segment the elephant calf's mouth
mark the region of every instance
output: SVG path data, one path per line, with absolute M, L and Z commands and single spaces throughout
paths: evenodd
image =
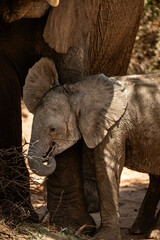
M 55 142 L 52 142 L 52 145 L 49 149 L 43 156 L 43 161 L 42 159 L 43 164 L 48 164 L 49 162 L 48 161 L 51 154 L 53 150 L 54 145 L 55 147 Z

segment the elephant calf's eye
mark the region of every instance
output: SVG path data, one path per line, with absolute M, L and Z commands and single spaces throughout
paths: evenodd
M 52 126 L 50 129 L 50 132 L 54 132 L 55 130 L 54 126 L 53 128 Z

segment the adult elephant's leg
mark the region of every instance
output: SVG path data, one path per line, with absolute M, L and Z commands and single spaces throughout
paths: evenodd
M 83 180 L 82 173 L 82 141 L 73 146 L 72 148 L 61 154 L 56 158 L 57 165 L 56 170 L 53 174 L 48 177 L 47 185 L 48 195 L 48 208 L 50 215 L 50 223 L 55 223 L 62 226 L 74 226 L 76 229 L 85 224 L 94 225 L 94 222 L 90 216 L 87 211 L 84 194 Z M 59 80 L 61 83 L 70 82 L 80 81 L 82 77 L 86 74 L 87 52 L 87 44 L 86 42 L 79 46 L 70 49 L 67 54 L 56 54 L 55 59 L 56 67 L 58 71 Z
M 145 233 L 154 223 L 155 225 L 155 218 L 156 208 L 158 203 L 160 199 L 160 179 L 158 176 L 150 175 L 150 181 L 148 189 L 140 208 L 138 215 L 132 227 L 131 232 L 134 234 L 140 234 Z M 159 220 L 157 215 L 157 224 Z M 160 225 L 160 222 L 159 223 Z
M 90 39 L 89 58 L 88 65 L 90 74 L 104 73 L 105 75 L 110 76 L 125 75 L 127 71 L 136 35 L 137 34 L 141 16 L 143 11 L 144 0 L 134 0 L 136 1 L 128 0 L 101 0 L 98 16 L 96 24 L 92 30 Z
M 10 61 L 3 56 L 0 56 L 0 167 L 0 176 L 1 184 L 2 204 L 3 214 L 6 216 L 10 216 L 14 218 L 21 217 L 24 211 L 27 215 L 28 209 L 35 220 L 38 220 L 38 216 L 34 211 L 32 207 L 30 202 L 29 183 L 29 176 L 28 171 L 25 165 L 24 158 L 22 154 L 21 144 L 21 117 L 20 88 L 17 74 L 13 67 L 11 66 Z
M 48 177 L 47 183 L 48 193 L 48 208 L 50 215 L 50 223 L 56 223 L 56 224 L 64 227 L 71 226 L 77 229 L 85 224 L 94 225 L 94 223 L 92 219 L 87 212 L 84 196 L 83 182 L 82 177 L 82 161 L 81 156 L 82 158 L 81 142 L 78 142 L 75 146 L 56 157 L 57 166 L 55 171 L 52 175 Z

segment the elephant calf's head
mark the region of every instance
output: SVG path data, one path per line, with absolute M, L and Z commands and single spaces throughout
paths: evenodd
M 99 144 L 106 135 L 109 129 L 118 121 L 125 111 L 126 105 L 126 94 L 123 86 L 109 79 L 102 74 L 85 78 L 83 81 L 72 84 L 59 85 L 57 74 L 53 61 L 47 58 L 43 58 L 33 66 L 29 71 L 24 88 L 24 100 L 28 108 L 34 115 L 31 140 L 29 152 L 29 157 L 28 161 L 31 168 L 34 172 L 40 175 L 49 175 L 55 170 L 55 156 L 75 144 L 82 136 L 88 147 L 93 148 Z
M 29 165 L 33 171 L 39 175 L 47 175 L 51 174 L 54 170 L 56 165 L 55 161 L 54 156 L 62 152 L 66 149 L 75 144 L 80 138 L 80 133 L 77 127 L 76 121 L 76 117 L 71 107 L 64 87 L 59 85 L 57 73 L 53 61 L 47 58 L 43 58 L 38 62 L 29 70 L 24 88 L 24 101 L 27 107 L 34 115 L 31 140 L 30 144 L 28 161 Z

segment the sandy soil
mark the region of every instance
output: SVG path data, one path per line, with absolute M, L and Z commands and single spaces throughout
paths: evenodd
M 146 191 L 148 184 L 148 175 L 129 170 L 129 169 L 124 168 L 121 179 L 120 196 L 120 206 L 121 224 L 123 239 L 123 240 L 142 239 L 146 239 L 145 236 L 134 236 L 129 234 L 129 230 L 133 223 L 136 217 L 141 203 Z M 25 138 L 27 142 L 29 142 L 31 129 L 32 118 L 32 114 L 30 114 L 24 106 L 23 102 L 22 104 L 23 108 L 23 139 Z M 43 200 L 42 191 L 41 193 L 37 191 L 35 195 L 34 193 L 32 196 L 33 203 L 35 207 L 40 207 L 39 212 L 41 214 L 43 214 L 45 210 L 45 206 L 41 206 L 43 202 Z M 97 214 L 93 214 L 93 215 L 98 225 L 100 222 L 100 218 L 99 213 L 95 213 Z M 39 182 L 42 182 L 42 179 L 38 179 Z

